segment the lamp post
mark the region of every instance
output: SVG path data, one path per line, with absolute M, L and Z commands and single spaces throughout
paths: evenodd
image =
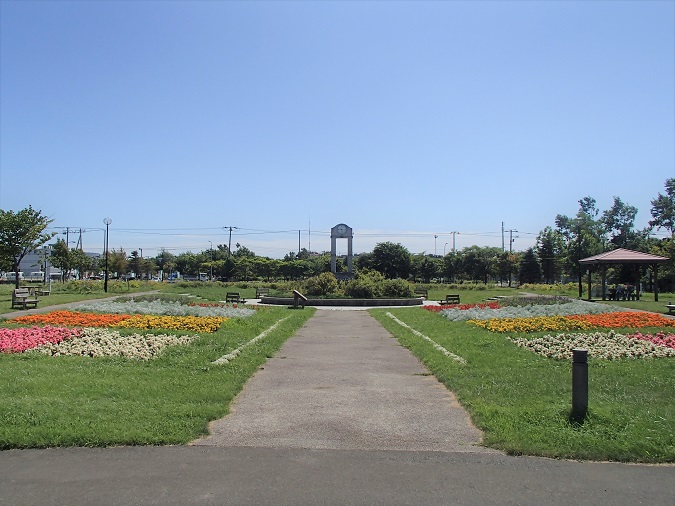
M 106 217 L 102 222 L 106 225 L 105 248 L 105 264 L 104 287 L 104 292 L 108 292 L 108 263 L 109 257 L 108 253 L 109 235 L 109 226 L 112 222 L 111 218 Z
M 213 261 L 213 252 L 212 241 L 209 240 L 210 246 L 210 276 L 209 280 L 212 281 L 213 279 L 212 271 L 213 269 L 212 263 Z
M 447 255 L 446 254 L 446 247 L 448 244 L 448 243 L 447 241 L 444 245 L 443 256 Z
M 437 255 L 436 243 L 438 236 L 439 235 L 434 235 L 434 257 L 438 256 Z

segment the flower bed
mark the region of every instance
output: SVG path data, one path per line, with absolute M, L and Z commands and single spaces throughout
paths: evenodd
M 111 314 L 105 314 L 83 313 L 68 311 L 53 311 L 48 313 L 22 316 L 9 320 L 10 323 L 27 324 L 37 324 L 60 325 L 87 327 L 109 327 L 117 325 L 132 315 L 124 314 L 119 315 Z
M 483 320 L 488 320 L 498 318 L 521 318 L 571 315 L 612 313 L 618 311 L 610 305 L 597 304 L 585 301 L 572 301 L 558 304 L 530 304 L 523 306 L 509 306 L 496 309 L 488 308 L 473 308 L 465 310 L 454 308 L 445 309 L 440 312 L 441 315 L 452 321 Z
M 571 359 L 573 349 L 578 348 L 588 350 L 590 356 L 597 359 L 650 358 L 675 357 L 675 336 L 671 335 L 667 336 L 672 346 L 661 344 L 663 338 L 658 335 L 648 337 L 641 334 L 627 335 L 619 334 L 612 331 L 606 333 L 601 332 L 589 333 L 578 333 L 550 335 L 531 339 L 526 337 L 508 338 L 519 346 L 549 358 L 558 359 Z
M 56 327 L 50 326 L 39 327 L 36 326 L 28 328 L 18 328 L 12 329 L 0 328 L 0 352 L 7 353 L 19 353 L 35 347 L 49 343 L 58 343 L 81 335 L 83 329 L 77 328 Z
M 98 328 L 83 328 L 78 336 L 56 343 L 47 343 L 36 347 L 30 352 L 41 353 L 54 356 L 82 356 L 93 357 L 116 356 L 139 360 L 149 360 L 155 357 L 164 349 L 169 346 L 185 345 L 190 343 L 200 336 L 196 335 L 186 336 L 144 334 L 122 335 L 117 331 Z
M 215 332 L 227 318 L 217 317 L 177 316 L 134 315 L 116 325 L 117 327 L 130 328 L 145 329 L 149 330 L 158 328 L 176 330 L 184 330 L 200 332 Z
M 452 309 L 462 311 L 466 311 L 470 309 L 497 309 L 502 308 L 498 302 L 491 302 L 489 303 L 463 304 L 441 305 L 436 306 L 434 305 L 426 305 L 421 307 L 424 309 L 433 312 L 439 312 L 445 310 Z
M 103 313 L 124 314 L 145 314 L 175 316 L 190 316 L 236 318 L 246 318 L 256 313 L 253 309 L 242 307 L 237 307 L 219 303 L 195 303 L 185 304 L 178 301 L 156 300 L 136 300 L 132 299 L 125 301 L 101 301 L 93 303 L 86 303 L 76 306 L 79 310 Z
M 495 318 L 488 320 L 469 320 L 470 323 L 494 332 L 526 332 L 549 331 L 582 330 L 594 328 L 629 328 L 652 327 L 675 327 L 675 321 L 656 314 L 641 312 L 615 312 L 610 314 L 592 315 L 578 315 L 520 318 Z
M 643 312 L 616 312 L 611 314 L 579 315 L 572 315 L 567 318 L 586 322 L 590 324 L 594 327 L 605 328 L 629 328 L 652 327 L 675 327 L 675 320 L 667 318 L 658 314 Z
M 136 334 L 123 336 L 117 331 L 92 327 L 82 328 L 74 328 L 47 326 L 39 327 L 35 326 L 28 328 L 0 329 L 0 352 L 7 353 L 18 353 L 33 351 L 54 356 L 85 356 L 92 357 L 117 356 L 141 360 L 148 360 L 155 357 L 165 348 L 169 346 L 188 344 L 197 339 L 198 335 L 185 336 L 144 334 Z
M 484 328 L 492 332 L 523 332 L 552 331 L 583 330 L 592 328 L 592 325 L 582 320 L 572 320 L 564 316 L 546 316 L 542 317 L 516 318 L 495 318 L 487 320 L 469 320 L 468 323 Z
M 10 323 L 29 324 L 45 324 L 87 327 L 117 327 L 147 329 L 161 328 L 166 329 L 205 332 L 215 332 L 227 318 L 219 317 L 175 316 L 163 316 L 141 315 L 84 313 L 69 311 L 56 311 L 44 314 L 28 315 L 9 320 Z

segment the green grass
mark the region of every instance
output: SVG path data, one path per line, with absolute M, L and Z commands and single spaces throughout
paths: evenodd
M 160 283 L 140 283 L 136 282 L 128 284 L 125 282 L 114 281 L 109 283 L 109 291 L 105 293 L 102 282 L 80 283 L 76 288 L 71 284 L 52 283 L 51 295 L 39 297 L 38 308 L 86 300 L 131 294 L 139 292 L 156 290 L 161 288 Z M 14 288 L 14 284 L 0 284 L 0 315 L 11 312 L 17 311 L 17 309 L 12 307 L 12 292 Z M 37 285 L 24 284 L 22 286 L 31 286 L 42 287 L 41 283 Z
M 561 458 L 634 462 L 675 462 L 675 359 L 605 361 L 589 360 L 589 415 L 582 425 L 570 423 L 571 401 L 571 363 L 544 358 L 514 345 L 504 335 L 490 332 L 464 322 L 450 322 L 439 315 L 417 308 L 392 310 L 378 309 L 370 311 L 401 343 L 412 351 L 447 388 L 455 393 L 478 427 L 484 431 L 484 445 L 516 455 L 522 454 Z M 415 336 L 385 315 L 387 311 L 468 362 L 463 365 L 445 357 L 424 340 Z
M 269 357 L 312 315 L 314 310 L 293 311 L 285 308 L 266 308 L 247 319 L 232 319 L 224 323 L 218 333 L 205 334 L 191 345 L 167 349 L 155 360 L 144 362 L 114 358 L 56 357 L 28 354 L 0 354 L 0 449 L 63 446 L 87 446 L 183 444 L 206 434 L 208 422 L 226 415 L 231 402 L 246 382 Z M 287 315 L 289 317 L 264 339 L 245 349 L 237 359 L 226 365 L 215 365 L 211 362 L 247 342 Z

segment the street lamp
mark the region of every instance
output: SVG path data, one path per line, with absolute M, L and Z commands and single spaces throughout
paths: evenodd
M 106 225 L 105 248 L 105 267 L 104 288 L 104 292 L 108 292 L 108 263 L 109 257 L 108 253 L 109 235 L 109 226 L 113 220 L 107 217 L 102 221 Z
M 436 241 L 438 237 L 438 235 L 434 235 L 434 257 L 438 256 L 437 255 L 436 245 Z
M 443 256 L 447 255 L 446 254 L 446 247 L 448 244 L 448 243 L 447 241 L 444 245 L 444 251 Z
M 213 269 L 212 263 L 213 261 L 213 252 L 212 241 L 209 240 L 210 246 L 210 261 L 211 259 L 210 266 L 210 276 L 209 280 L 212 281 L 213 279 L 212 271 Z

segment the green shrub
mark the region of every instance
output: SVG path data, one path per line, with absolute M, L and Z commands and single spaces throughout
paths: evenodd
M 336 277 L 331 272 L 324 272 L 317 276 L 312 277 L 304 281 L 304 292 L 308 295 L 315 295 L 324 296 L 337 294 L 339 286 Z
M 383 281 L 382 286 L 382 297 L 399 298 L 406 298 L 414 296 L 414 290 L 412 285 L 408 281 L 401 279 L 388 279 Z
M 380 291 L 380 287 L 373 279 L 366 277 L 357 277 L 357 278 L 349 281 L 345 284 L 344 289 L 345 295 L 355 298 L 362 298 L 367 299 L 378 298 Z

